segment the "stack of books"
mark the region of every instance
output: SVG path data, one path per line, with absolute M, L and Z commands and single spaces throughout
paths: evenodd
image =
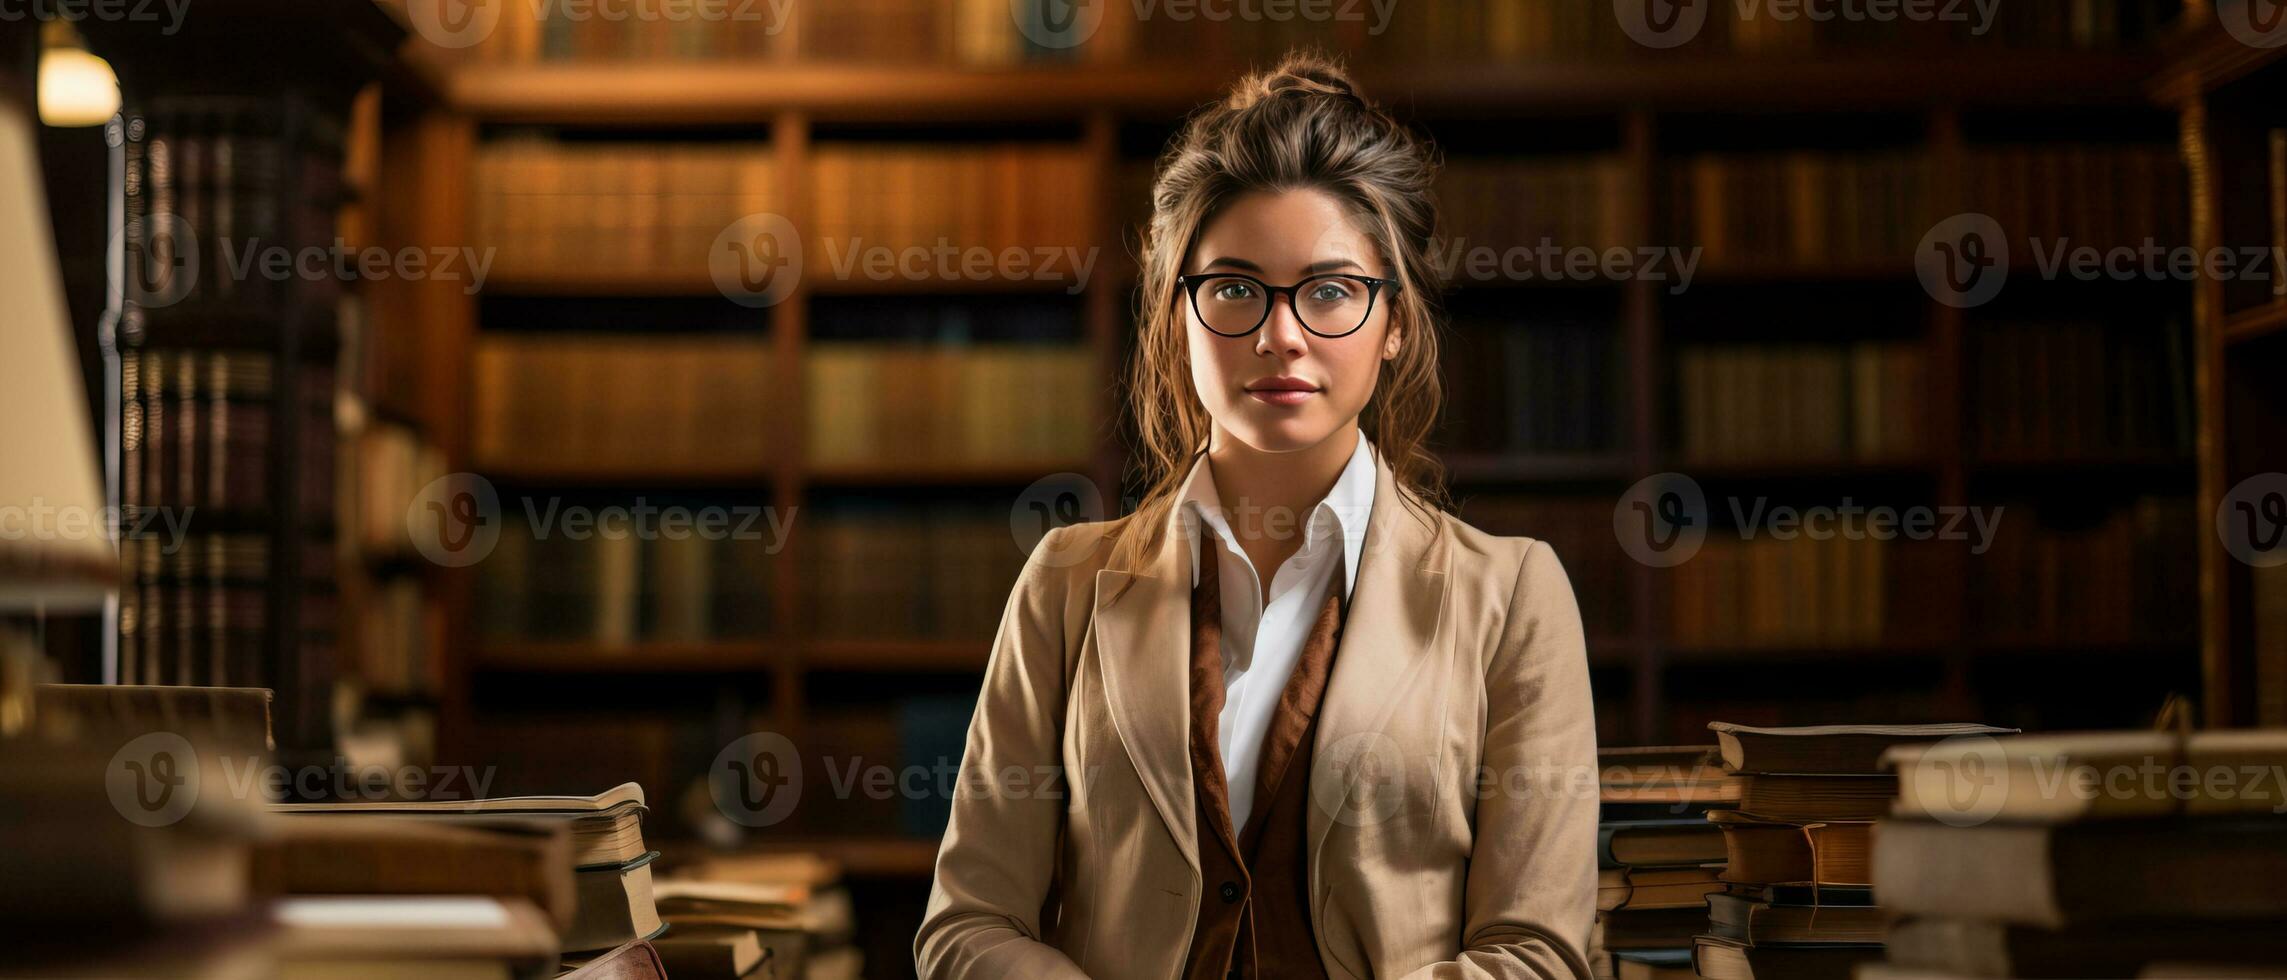
M 863 955 L 854 945 L 855 916 L 848 892 L 841 887 L 838 864 L 808 852 L 718 856 L 695 862 L 658 884 L 658 908 L 673 930 L 655 945 L 675 980 L 853 980 L 863 974 Z
M 1590 950 L 1591 964 L 1600 978 L 1667 980 L 1688 976 L 1693 936 L 1704 923 L 1706 895 L 1721 890 L 1721 833 L 1705 819 L 1709 809 L 1736 804 L 1739 782 L 1714 765 L 1714 746 L 1608 748 L 1599 752 L 1601 813 L 1598 910 Z
M 500 857 L 503 867 L 524 868 L 515 875 L 539 894 L 543 906 L 566 902 L 570 914 L 562 918 L 559 949 L 568 954 L 608 950 L 630 942 L 658 936 L 665 930 L 654 903 L 651 867 L 659 852 L 647 850 L 640 825 L 647 808 L 641 786 L 630 782 L 595 796 L 525 796 L 462 801 L 361 801 L 272 805 L 273 812 L 305 820 L 331 820 L 382 815 L 405 818 L 447 827 L 480 827 L 501 831 L 504 816 L 561 827 L 566 844 L 550 852 L 546 844 L 533 845 L 553 857 L 569 884 L 566 898 L 549 899 L 549 891 L 560 889 L 531 858 Z M 370 869 L 375 862 L 360 859 L 344 849 L 344 865 Z
M 1884 911 L 1875 905 L 1870 868 L 1874 822 L 1887 814 L 1897 783 L 1879 765 L 1882 753 L 1894 746 L 1964 736 L 1990 736 L 2014 731 L 1973 724 L 1901 725 L 1838 725 L 1765 729 L 1716 721 L 1710 726 L 1717 734 L 1723 768 L 1742 777 L 1738 809 L 1710 811 L 1706 819 L 1721 830 L 1725 845 L 1724 890 L 1707 898 L 1705 932 L 1695 937 L 1691 963 L 1698 976 L 1723 980 L 1849 980 L 1856 965 L 1881 958 Z
M 2278 775 L 2287 769 L 2287 729 L 2192 732 L 2089 732 L 1974 740 L 1892 750 L 1884 759 L 1897 768 L 1900 792 L 1893 818 L 1882 822 L 1873 874 L 1885 906 L 1899 918 L 1891 930 L 1886 961 L 1862 977 L 2081 977 L 2276 976 L 2287 955 L 2287 797 Z

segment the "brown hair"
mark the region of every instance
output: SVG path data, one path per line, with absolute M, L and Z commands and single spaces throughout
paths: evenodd
M 1438 280 L 1431 265 L 1430 238 L 1436 224 L 1432 187 L 1437 165 L 1432 150 L 1392 116 L 1363 97 L 1339 65 L 1319 54 L 1293 52 L 1274 69 L 1243 77 L 1222 100 L 1193 114 L 1159 159 L 1152 187 L 1152 217 L 1140 248 L 1140 333 L 1131 363 L 1127 401 L 1136 431 L 1144 496 L 1114 552 L 1114 564 L 1131 565 L 1158 542 L 1176 491 L 1209 438 L 1211 420 L 1192 386 L 1183 308 L 1175 282 L 1200 230 L 1231 200 L 1250 191 L 1318 189 L 1343 204 L 1401 282 L 1390 307 L 1391 327 L 1404 335 L 1397 356 L 1382 362 L 1374 394 L 1360 416 L 1361 428 L 1387 463 L 1407 505 L 1427 521 L 1431 508 L 1450 509 L 1442 463 L 1425 446 L 1444 399 L 1438 367 Z

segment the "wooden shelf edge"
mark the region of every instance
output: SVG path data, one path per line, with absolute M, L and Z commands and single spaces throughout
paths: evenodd
M 1021 67 L 1017 68 L 796 62 L 779 64 L 579 63 L 459 66 L 444 73 L 448 103 L 483 121 L 643 125 L 754 122 L 792 111 L 820 119 L 1076 119 L 1090 112 L 1178 114 L 1214 96 L 1246 66 L 1219 71 L 1192 64 L 1139 64 Z M 1779 104 L 1805 106 L 1923 105 L 1935 101 L 2002 104 L 2120 104 L 2146 101 L 2146 81 L 2162 65 L 2157 55 L 2142 52 L 2015 52 L 1938 62 L 1926 57 L 1865 58 L 1830 53 L 1807 58 L 1746 57 L 1636 58 L 1605 62 L 1543 62 L 1361 67 L 1364 86 L 1390 100 L 1433 111 L 1461 112 L 1532 107 L 1626 107 L 1646 101 L 1693 105 Z
M 2244 343 L 2287 330 L 2287 301 L 2276 301 L 2226 316 L 2222 324 L 2222 333 L 2226 344 Z

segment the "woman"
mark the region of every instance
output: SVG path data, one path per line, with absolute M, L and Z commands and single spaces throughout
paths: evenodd
M 1480 533 L 1439 508 L 1441 469 L 1423 445 L 1439 409 L 1429 154 L 1395 120 L 1363 100 L 1337 66 L 1293 56 L 1193 118 L 1160 163 L 1142 266 L 1144 320 L 1130 397 L 1154 483 L 1131 516 L 1056 530 L 1034 551 L 1007 606 L 985 677 L 915 959 L 929 978 L 1581 977 L 1594 913 L 1597 811 L 1592 708 L 1579 615 L 1566 575 L 1547 545 Z

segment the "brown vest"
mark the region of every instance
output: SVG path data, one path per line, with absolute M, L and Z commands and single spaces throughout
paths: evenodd
M 1344 618 L 1343 591 L 1338 580 L 1321 609 L 1273 713 L 1261 752 L 1255 800 L 1247 826 L 1234 835 L 1230 819 L 1226 778 L 1218 750 L 1218 722 L 1225 695 L 1220 639 L 1219 561 L 1203 552 L 1192 600 L 1190 695 L 1190 751 L 1204 893 L 1183 973 L 1185 980 L 1326 979 L 1311 926 L 1307 844 L 1308 787 L 1316 715 L 1329 677 Z

